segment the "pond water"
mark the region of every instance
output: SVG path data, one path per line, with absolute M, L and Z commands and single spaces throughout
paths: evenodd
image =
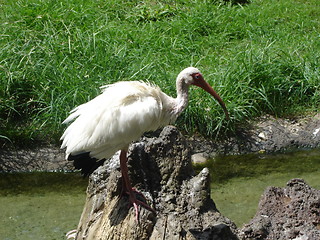
M 75 173 L 40 173 L 0 174 L 0 235 L 2 240 L 48 240 L 56 240 L 65 239 L 65 233 L 77 227 L 85 201 L 85 192 L 88 180 Z M 275 186 L 284 187 L 291 178 L 304 178 L 310 186 L 320 189 L 320 149 L 316 150 L 300 151 L 278 154 L 254 154 L 238 156 L 218 157 L 209 161 L 206 165 L 210 170 L 212 179 L 211 194 L 220 212 L 235 222 L 239 227 L 250 220 L 255 214 L 261 195 L 267 186 Z M 198 171 L 204 166 L 197 166 Z
M 85 201 L 86 196 L 85 192 L 88 180 L 82 178 L 79 174 L 65 173 L 40 173 L 0 174 L 0 239 L 5 240 L 55 240 L 66 239 L 65 234 L 69 231 L 76 228 L 80 218 Z
M 285 187 L 287 182 L 293 178 L 303 178 L 312 188 L 320 189 L 320 149 L 303 150 L 277 154 L 253 154 L 237 156 L 218 157 L 209 161 L 206 165 L 210 170 L 211 176 L 211 197 L 214 201 L 219 211 L 233 221 L 240 227 L 244 224 L 249 222 L 254 216 L 257 210 L 259 201 L 264 191 L 268 186 Z

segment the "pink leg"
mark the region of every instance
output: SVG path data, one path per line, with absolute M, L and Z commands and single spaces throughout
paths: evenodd
M 123 188 L 123 193 L 127 193 L 129 195 L 129 199 L 130 203 L 132 203 L 135 209 L 136 220 L 139 221 L 139 210 L 138 206 L 141 206 L 155 213 L 155 210 L 153 209 L 148 205 L 144 202 L 141 201 L 136 198 L 136 194 L 137 194 L 141 195 L 145 200 L 145 198 L 142 193 L 139 192 L 133 188 L 132 187 L 129 178 L 128 174 L 127 159 L 127 152 L 123 150 L 121 150 L 120 155 L 120 167 L 122 175 L 122 179 L 123 183 L 122 182 Z

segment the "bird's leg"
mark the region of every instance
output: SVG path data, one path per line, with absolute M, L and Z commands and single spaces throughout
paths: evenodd
M 133 188 L 132 187 L 129 178 L 128 174 L 127 159 L 127 152 L 123 150 L 121 150 L 120 155 L 120 167 L 122 175 L 122 182 L 123 188 L 122 192 L 128 194 L 129 196 L 129 200 L 133 205 L 135 209 L 135 212 L 136 220 L 139 221 L 139 207 L 137 206 L 141 206 L 153 212 L 155 212 L 155 210 L 153 209 L 148 205 L 144 202 L 139 200 L 136 198 L 136 194 L 142 195 L 145 201 L 145 198 L 142 193 L 139 192 Z

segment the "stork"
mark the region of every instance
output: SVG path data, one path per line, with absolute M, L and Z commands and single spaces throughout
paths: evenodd
M 186 108 L 188 101 L 188 91 L 190 86 L 194 85 L 203 89 L 213 96 L 219 103 L 223 109 L 228 119 L 228 112 L 225 104 L 220 97 L 204 79 L 198 68 L 188 67 L 177 76 L 176 83 L 177 97 L 175 98 L 169 96 L 160 90 L 160 88 L 152 84 L 139 81 L 121 81 L 113 84 L 102 86 L 102 93 L 93 99 L 79 106 L 72 110 L 70 115 L 65 119 L 63 123 L 73 122 L 66 129 L 61 138 L 62 142 L 61 149 L 66 148 L 66 159 L 73 161 L 76 169 L 80 169 L 84 175 L 89 175 L 107 159 L 120 150 L 120 166 L 122 177 L 123 188 L 122 192 L 128 194 L 130 203 L 134 206 L 136 219 L 138 220 L 139 212 L 138 206 L 142 206 L 149 210 L 154 212 L 154 210 L 143 201 L 137 200 L 137 194 L 143 195 L 132 187 L 128 176 L 127 159 L 127 155 L 129 144 L 133 141 L 138 140 L 144 132 L 154 131 L 169 124 L 173 124 L 181 112 Z

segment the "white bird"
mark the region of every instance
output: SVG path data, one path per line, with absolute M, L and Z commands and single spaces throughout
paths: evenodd
M 182 111 L 186 108 L 188 101 L 188 90 L 190 85 L 194 85 L 203 89 L 213 96 L 220 103 L 228 119 L 228 112 L 224 103 L 220 97 L 204 79 L 198 68 L 189 67 L 180 72 L 176 80 L 177 97 L 173 98 L 161 91 L 159 87 L 139 81 L 123 81 L 101 87 L 103 92 L 100 95 L 86 103 L 79 106 L 72 110 L 70 116 L 62 123 L 68 123 L 73 121 L 67 128 L 61 138 L 63 140 L 61 148 L 66 148 L 66 159 L 74 161 L 75 168 L 80 169 L 84 175 L 89 175 L 107 159 L 120 149 L 120 166 L 122 175 L 123 187 L 123 193 L 129 194 L 129 200 L 134 206 L 137 220 L 139 213 L 138 206 L 140 205 L 152 211 L 155 211 L 145 203 L 136 198 L 136 194 L 141 194 L 132 188 L 128 177 L 127 158 L 127 153 L 129 145 L 132 141 L 138 140 L 144 132 L 153 131 L 165 126 L 174 122 Z

